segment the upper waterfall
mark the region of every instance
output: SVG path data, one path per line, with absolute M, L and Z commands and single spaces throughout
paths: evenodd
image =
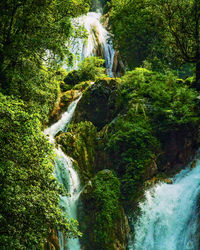
M 156 186 L 145 193 L 146 201 L 140 204 L 141 216 L 138 220 L 135 226 L 135 243 L 131 244 L 129 249 L 134 250 L 199 250 L 199 238 L 198 234 L 199 230 L 199 215 L 198 206 L 200 190 L 200 160 L 198 160 L 197 167 L 191 170 L 188 167 L 186 170 L 182 170 L 173 180 L 173 184 L 168 184 L 164 183 L 156 185 Z
M 76 69 L 78 66 L 79 62 L 83 60 L 84 58 L 92 56 L 99 56 L 105 59 L 105 65 L 107 69 L 107 74 L 112 77 L 113 77 L 113 70 L 112 72 L 114 56 L 115 51 L 114 51 L 111 38 L 109 33 L 101 23 L 101 19 L 102 15 L 101 13 L 93 12 L 89 12 L 88 14 L 75 19 L 74 20 L 74 25 L 82 25 L 85 29 L 87 33 L 88 38 L 78 38 L 71 40 L 69 45 L 71 48 L 72 53 L 76 56 L 75 64 L 74 68 Z

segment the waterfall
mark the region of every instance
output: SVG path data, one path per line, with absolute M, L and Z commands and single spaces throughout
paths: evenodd
M 73 167 L 73 162 L 71 158 L 64 154 L 60 147 L 55 149 L 56 156 L 55 161 L 55 168 L 56 166 L 55 175 L 56 177 L 61 184 L 63 184 L 66 190 L 70 195 L 69 197 L 64 196 L 60 196 L 60 206 L 65 214 L 66 213 L 70 220 L 71 218 L 76 219 L 77 217 L 77 203 L 80 193 L 80 183 L 79 178 L 76 172 Z M 61 119 L 50 127 L 45 130 L 44 133 L 49 136 L 49 141 L 55 145 L 55 141 L 54 136 L 60 131 L 66 131 L 68 125 L 71 120 L 77 105 L 78 101 L 81 99 L 81 95 L 77 100 L 73 101 L 69 106 L 67 111 L 62 115 Z M 62 232 L 59 232 L 59 237 L 60 249 L 63 250 L 67 249 L 70 250 L 80 250 L 81 248 L 80 244 L 79 239 L 70 239 L 66 240 Z
M 182 171 L 174 177 L 172 184 L 160 183 L 146 192 L 145 197 L 146 200 L 140 204 L 141 214 L 136 223 L 134 228 L 135 234 L 135 238 L 134 243 L 130 243 L 129 249 L 134 250 L 199 250 L 199 211 L 200 181 L 200 160 L 198 160 L 196 168 L 192 169 L 188 168 Z
M 84 58 L 92 56 L 99 56 L 105 59 L 105 65 L 107 69 L 107 74 L 111 77 L 113 77 L 113 63 L 115 51 L 114 52 L 112 41 L 109 33 L 100 22 L 102 15 L 100 12 L 89 12 L 89 13 L 73 20 L 74 26 L 78 25 L 82 25 L 85 29 L 87 32 L 88 37 L 86 39 L 80 38 L 76 38 L 70 41 L 69 45 L 73 54 L 76 55 L 76 60 L 74 68 L 77 69 L 79 62 L 83 60 Z
M 77 219 L 77 203 L 80 193 L 80 182 L 78 176 L 76 172 L 73 168 L 73 162 L 71 158 L 65 155 L 61 149 L 62 148 L 58 148 L 57 150 L 56 148 L 56 156 L 57 154 L 55 161 L 56 170 L 55 175 L 59 182 L 63 184 L 66 190 L 69 192 L 70 196 L 68 197 L 64 196 L 60 196 L 60 206 L 62 209 L 64 213 L 66 213 L 69 219 Z M 74 239 L 70 239 L 72 238 L 66 240 L 62 232 L 59 232 L 59 237 L 60 249 L 63 250 L 67 249 L 72 250 L 80 250 L 81 248 L 80 243 L 78 238 Z
M 113 69 L 114 52 L 115 54 L 109 32 L 104 28 L 100 21 L 102 16 L 101 11 L 101 4 L 96 0 L 96 5 L 99 11 L 95 12 L 89 12 L 88 14 L 75 19 L 73 21 L 74 26 L 79 25 L 77 26 L 83 25 L 88 35 L 87 39 L 77 38 L 73 40 L 72 38 L 68 45 L 71 47 L 71 51 L 76 57 L 74 70 L 78 67 L 79 62 L 83 60 L 84 58 L 92 56 L 102 56 L 105 60 L 105 65 L 107 69 L 107 74 L 112 77 L 113 76 L 112 67 Z M 79 196 L 81 192 L 80 187 L 80 182 L 77 174 L 73 167 L 73 161 L 71 158 L 64 154 L 60 147 L 54 150 L 56 154 L 55 163 L 56 170 L 55 171 L 55 175 L 59 182 L 64 185 L 65 189 L 70 193 L 70 197 L 62 196 L 60 198 L 60 205 L 63 211 L 67 213 L 68 217 L 75 219 L 77 218 L 77 203 Z M 61 119 L 50 127 L 45 130 L 44 133 L 49 136 L 49 141 L 55 145 L 55 140 L 54 138 L 59 131 L 66 131 L 68 125 L 71 119 L 76 108 L 77 104 L 81 97 L 76 100 L 70 104 L 67 111 L 62 115 Z M 81 250 L 79 239 L 65 239 L 65 238 L 62 232 L 59 232 L 59 241 L 61 250 Z

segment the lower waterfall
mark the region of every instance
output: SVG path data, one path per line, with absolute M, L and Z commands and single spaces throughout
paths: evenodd
M 59 147 L 56 151 L 56 157 L 55 161 L 56 169 L 55 175 L 59 182 L 63 184 L 65 188 L 69 193 L 71 197 L 61 196 L 60 199 L 60 206 L 64 212 L 68 215 L 69 219 L 77 219 L 77 202 L 79 197 L 80 191 L 80 183 L 79 178 L 76 172 L 73 168 L 73 163 L 70 157 L 66 156 L 60 148 Z M 59 232 L 59 237 L 60 249 L 62 250 L 69 249 L 73 250 L 77 250 L 81 249 L 79 239 L 67 239 L 67 242 L 62 232 Z
M 65 214 L 66 213 L 69 219 L 77 219 L 77 204 L 78 198 L 80 194 L 80 183 L 78 175 L 73 168 L 73 162 L 71 158 L 64 154 L 60 147 L 55 149 L 56 156 L 55 161 L 55 165 L 56 169 L 55 171 L 55 175 L 59 182 L 64 185 L 65 190 L 71 195 L 69 196 L 60 196 L 60 206 Z M 67 111 L 62 115 L 61 119 L 43 132 L 48 135 L 51 143 L 55 144 L 54 136 L 60 131 L 65 131 L 67 126 L 70 122 L 76 108 L 77 104 L 81 97 L 72 102 L 69 106 Z M 81 248 L 80 244 L 79 239 L 65 239 L 65 238 L 62 232 L 59 232 L 59 241 L 61 250 L 80 250 Z
M 199 240 L 199 209 L 200 187 L 200 160 L 197 161 L 197 166 L 193 169 L 188 168 L 182 171 L 173 178 L 173 184 L 168 184 L 164 183 L 158 184 L 154 187 L 146 192 L 145 197 L 146 200 L 140 204 L 141 215 L 136 223 L 134 228 L 135 234 L 135 239 L 133 243 L 130 243 L 129 249 L 134 250 L 196 250 L 200 249 Z

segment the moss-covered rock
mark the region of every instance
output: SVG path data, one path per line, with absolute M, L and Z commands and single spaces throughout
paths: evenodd
M 75 85 L 73 88 L 75 90 L 85 91 L 88 87 L 92 85 L 94 82 L 90 81 L 85 81 L 87 82 L 82 82 Z
M 79 172 L 83 184 L 87 182 L 90 178 L 92 178 L 97 171 L 95 162 L 98 145 L 97 135 L 97 131 L 95 126 L 90 122 L 81 122 L 77 124 L 71 124 L 68 129 L 68 132 L 64 133 L 62 133 L 56 137 L 56 142 L 61 145 L 62 150 L 68 155 L 74 159 L 77 163 L 77 168 Z
M 90 87 L 85 91 L 79 103 L 78 103 L 76 112 L 75 116 L 75 120 L 76 122 L 85 121 L 91 121 L 98 129 L 99 130 L 102 128 L 114 118 L 116 114 L 115 105 L 115 101 L 117 93 L 118 83 L 119 82 L 115 79 L 111 78 L 103 78 L 105 79 L 98 80 Z
M 117 177 L 109 169 L 101 171 L 90 181 L 82 195 L 83 208 L 85 213 L 82 219 L 82 226 L 83 236 L 82 243 L 85 250 L 97 249 L 114 250 L 118 249 L 125 250 L 127 246 L 127 238 L 129 230 L 127 219 L 121 206 L 119 201 L 120 199 L 120 183 Z
M 80 75 L 80 74 L 78 70 L 74 70 L 68 73 L 68 74 L 64 79 L 64 83 L 71 86 L 71 87 L 74 86 L 83 80 Z M 65 86 L 64 84 L 63 87 Z

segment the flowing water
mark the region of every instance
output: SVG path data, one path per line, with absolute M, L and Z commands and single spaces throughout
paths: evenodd
M 74 55 L 76 55 L 76 57 L 75 70 L 78 66 L 79 62 L 83 60 L 84 58 L 92 56 L 97 56 L 101 57 L 105 59 L 105 65 L 107 69 L 107 74 L 111 77 L 113 77 L 113 73 L 112 71 L 113 67 L 113 63 L 115 51 L 114 51 L 111 38 L 109 33 L 104 27 L 101 22 L 102 13 L 98 12 L 89 12 L 88 14 L 75 19 L 74 24 L 82 25 L 85 29 L 87 33 L 88 37 L 85 39 L 81 38 L 77 38 L 73 40 L 70 42 L 71 50 Z
M 73 162 L 71 158 L 64 154 L 60 147 L 57 148 L 55 148 L 56 157 L 55 160 L 55 168 L 56 166 L 55 175 L 56 177 L 61 184 L 63 184 L 66 190 L 70 195 L 69 197 L 65 196 L 60 196 L 60 207 L 62 208 L 63 212 L 67 214 L 68 218 L 77 219 L 77 204 L 78 198 L 80 194 L 80 183 L 79 178 L 76 172 L 73 167 Z M 56 134 L 60 131 L 67 131 L 67 126 L 71 120 L 77 105 L 78 101 L 81 99 L 81 95 L 77 100 L 73 101 L 69 106 L 67 111 L 62 115 L 61 119 L 50 127 L 45 130 L 44 133 L 49 136 L 49 141 L 55 145 L 55 141 L 54 138 Z M 80 250 L 81 248 L 80 244 L 79 239 L 70 239 L 66 240 L 62 232 L 59 232 L 59 236 L 60 248 L 62 250 L 68 249 L 69 250 Z
M 199 242 L 199 219 L 200 173 L 200 160 L 198 160 L 196 168 L 192 169 L 188 168 L 182 171 L 177 175 L 175 177 L 172 184 L 168 184 L 164 183 L 156 185 L 155 187 L 146 192 L 146 200 L 140 204 L 141 215 L 134 227 L 135 233 L 135 238 L 134 243 L 130 243 L 129 250 L 196 250 L 200 249 Z
M 88 35 L 87 39 L 76 38 L 75 40 L 71 40 L 70 44 L 72 53 L 76 56 L 76 64 L 74 68 L 76 69 L 80 61 L 87 57 L 94 56 L 100 56 L 105 59 L 105 65 L 107 69 L 107 74 L 112 77 L 114 72 L 112 72 L 114 56 L 114 51 L 110 37 L 109 33 L 103 26 L 100 21 L 102 16 L 101 11 L 101 3 L 98 1 L 96 1 L 96 6 L 98 6 L 98 11 L 96 8 L 96 12 L 90 12 L 86 15 L 80 17 L 73 20 L 74 24 L 83 25 Z M 66 190 L 70 193 L 70 197 L 62 196 L 60 198 L 60 205 L 63 211 L 66 212 L 68 217 L 75 219 L 77 218 L 77 203 L 79 196 L 81 192 L 80 187 L 80 182 L 77 174 L 73 167 L 73 162 L 71 158 L 64 154 L 59 146 L 56 150 L 55 148 L 56 155 L 55 164 L 56 168 L 55 175 L 59 182 L 63 184 Z M 46 129 L 44 133 L 49 136 L 49 139 L 51 143 L 55 144 L 54 136 L 60 131 L 66 131 L 68 125 L 73 115 L 80 97 L 69 105 L 67 112 L 62 115 L 61 119 L 50 127 Z M 81 250 L 79 239 L 68 239 L 66 240 L 62 232 L 59 232 L 59 241 L 61 250 Z

